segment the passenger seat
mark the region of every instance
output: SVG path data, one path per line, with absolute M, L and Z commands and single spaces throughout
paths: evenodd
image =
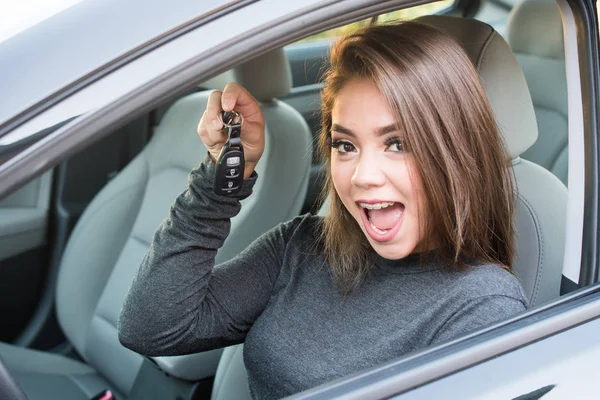
M 525 0 L 515 5 L 509 16 L 507 26 L 507 39 L 520 64 L 525 76 L 531 95 L 535 110 L 539 133 L 538 140 L 521 157 L 542 166 L 554 174 L 566 185 L 568 169 L 568 126 L 567 89 L 562 21 L 559 9 L 554 0 Z
M 161 120 L 148 144 L 134 160 L 102 189 L 83 214 L 70 238 L 62 260 L 58 279 L 56 305 L 59 323 L 66 336 L 84 361 L 79 361 L 59 355 L 0 343 L 0 354 L 18 382 L 30 399 L 87 399 L 107 388 L 116 393 L 117 398 L 125 398 L 130 392 L 144 358 L 119 344 L 116 326 L 121 307 L 135 272 L 148 248 L 155 230 L 168 214 L 169 206 L 186 187 L 189 172 L 202 161 L 207 152 L 196 132 L 197 123 L 207 103 L 209 92 L 203 91 L 184 97 L 172 105 Z M 311 133 L 301 114 L 275 98 L 284 95 L 291 89 L 291 72 L 283 50 L 276 50 L 248 62 L 234 71 L 235 79 L 249 90 L 262 104 L 266 121 L 266 149 L 256 169 L 259 175 L 253 195 L 243 201 L 241 212 L 232 221 L 230 235 L 218 253 L 216 263 L 222 262 L 237 254 L 258 236 L 279 223 L 299 215 L 306 193 L 312 156 Z M 155 358 L 156 363 L 171 376 L 194 381 L 214 375 L 222 351 L 220 349 L 188 356 Z

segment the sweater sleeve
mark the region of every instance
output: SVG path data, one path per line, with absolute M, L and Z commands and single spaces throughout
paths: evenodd
M 523 301 L 509 296 L 499 295 L 487 295 L 470 300 L 457 311 L 442 325 L 433 338 L 430 345 L 437 344 L 469 333 L 476 330 L 510 318 L 526 310 L 526 306 Z
M 282 224 L 263 235 L 236 257 L 214 268 L 215 255 L 230 232 L 230 219 L 240 212 L 240 200 L 250 195 L 256 178 L 255 173 L 243 183 L 241 192 L 234 198 L 215 194 L 212 187 L 214 167 L 208 156 L 203 163 L 190 173 L 187 190 L 178 197 L 170 209 L 168 218 L 164 220 L 154 235 L 151 245 L 136 274 L 124 303 L 118 323 L 119 339 L 123 345 L 139 353 L 150 356 L 187 354 L 225 346 L 243 341 L 248 330 L 267 304 L 280 267 L 285 244 Z

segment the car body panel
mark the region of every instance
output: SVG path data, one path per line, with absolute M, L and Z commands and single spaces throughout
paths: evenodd
M 554 335 L 543 340 L 462 371 L 393 398 L 408 400 L 437 398 L 443 393 L 445 399 L 512 399 L 527 395 L 533 396 L 537 391 L 540 395 L 546 390 L 543 400 L 562 399 L 591 399 L 599 396 L 600 390 L 597 379 L 597 364 L 600 359 L 600 319 L 595 319 L 584 324 Z
M 129 1 L 110 0 L 106 1 L 85 0 L 24 31 L 0 43 L 0 86 L 4 93 L 11 93 L 10 97 L 3 97 L 0 106 L 0 126 L 37 103 L 107 64 L 119 59 L 136 49 L 195 19 L 205 16 L 226 5 L 239 2 L 220 0 L 207 0 L 201 1 L 173 0 L 166 8 L 164 2 L 135 0 Z

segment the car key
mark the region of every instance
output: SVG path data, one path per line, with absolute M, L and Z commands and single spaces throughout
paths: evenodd
M 240 191 L 243 182 L 244 164 L 244 154 L 240 136 L 243 119 L 241 115 L 235 111 L 227 112 L 223 110 L 219 116 L 223 125 L 223 130 L 227 130 L 228 135 L 228 139 L 223 147 L 216 166 L 214 181 L 214 187 L 215 193 L 222 195 L 233 195 Z

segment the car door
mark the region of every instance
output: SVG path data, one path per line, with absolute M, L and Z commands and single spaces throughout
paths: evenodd
M 0 341 L 11 341 L 23 328 L 35 310 L 42 288 L 47 248 L 47 234 L 49 215 L 52 176 L 51 171 L 30 182 L 17 191 L 0 201 L 0 312 L 3 317 L 2 329 L 0 333 Z
M 0 281 L 3 288 L 0 292 L 0 309 L 5 317 L 0 336 L 0 341 L 11 342 L 43 348 L 48 348 L 60 343 L 65 338 L 58 332 L 52 311 L 53 307 L 52 297 L 48 292 L 52 290 L 52 285 L 64 247 L 72 230 L 82 213 L 93 198 L 121 169 L 141 151 L 149 136 L 149 115 L 144 115 L 79 153 L 62 162 L 55 168 L 32 181 L 0 201 Z M 25 144 L 0 145 L 0 153 L 8 157 Z M 27 325 L 35 314 L 38 322 L 32 325 Z M 40 333 L 45 330 L 43 338 Z

